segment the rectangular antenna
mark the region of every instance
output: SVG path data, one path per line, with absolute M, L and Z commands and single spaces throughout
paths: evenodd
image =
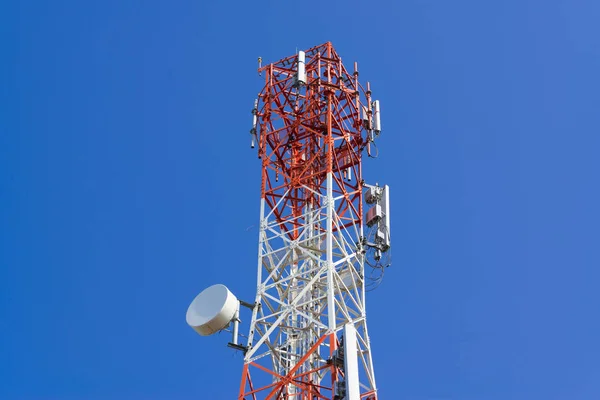
M 358 360 L 357 333 L 353 323 L 349 322 L 344 327 L 344 359 L 346 391 L 346 395 L 345 399 L 350 400 L 360 400 L 360 387 L 359 383 Z

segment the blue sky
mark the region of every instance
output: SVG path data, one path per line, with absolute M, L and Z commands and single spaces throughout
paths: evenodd
M 368 319 L 377 380 L 382 399 L 423 400 L 600 399 L 599 191 L 600 5 L 595 1 L 458 1 L 439 0 L 295 2 L 118 1 L 88 2 L 59 0 L 2 2 L 0 12 L 0 399 L 224 399 L 236 396 L 243 358 L 227 347 L 225 334 L 201 339 L 185 323 L 186 306 L 199 291 L 211 284 L 224 282 L 242 299 L 254 298 L 260 165 L 248 145 L 252 103 L 263 82 L 256 74 L 256 57 L 269 62 L 330 40 L 347 64 L 358 60 L 362 81 L 369 80 L 383 111 L 379 159 L 366 161 L 364 178 L 392 186 L 393 263 L 382 285 L 367 297 Z

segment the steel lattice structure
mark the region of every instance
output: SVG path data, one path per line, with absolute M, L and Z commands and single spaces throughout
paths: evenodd
M 259 67 L 259 73 L 264 74 L 265 84 L 255 104 L 255 126 L 251 132 L 258 143 L 258 154 L 262 164 L 257 288 L 238 399 L 343 399 L 346 376 L 340 343 L 344 326 L 351 325 L 356 334 L 361 399 L 377 399 L 377 391 L 366 321 L 365 296 L 365 263 L 366 243 L 363 233 L 363 185 L 361 163 L 363 151 L 370 146 L 373 133 L 374 111 L 369 85 L 363 87 L 359 82 L 356 62 L 350 74 L 332 45 L 328 42 L 271 64 Z

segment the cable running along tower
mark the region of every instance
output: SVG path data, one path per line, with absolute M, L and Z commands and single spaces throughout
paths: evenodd
M 251 320 L 246 343 L 238 343 L 239 306 L 232 306 L 216 330 L 233 321 L 233 340 L 230 346 L 244 351 L 244 363 L 237 400 L 278 399 L 301 400 L 328 399 L 343 400 L 378 399 L 366 319 L 365 292 L 378 284 L 390 260 L 389 187 L 365 184 L 362 174 L 362 155 L 376 156 L 375 141 L 381 130 L 379 102 L 372 99 L 369 83 L 361 86 L 356 62 L 352 71 L 347 70 L 330 42 L 264 66 L 259 62 L 259 73 L 266 81 L 254 104 L 250 146 L 256 147 L 262 165 L 256 296 L 254 302 L 240 304 L 251 309 Z M 203 334 L 190 316 L 195 303 L 211 287 L 197 297 L 188 310 L 188 323 Z

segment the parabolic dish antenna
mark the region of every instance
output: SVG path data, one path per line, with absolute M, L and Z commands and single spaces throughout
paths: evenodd
M 203 336 L 211 335 L 225 328 L 234 317 L 239 306 L 239 303 L 235 295 L 230 292 L 227 287 L 221 284 L 217 284 L 207 288 L 197 295 L 188 308 L 186 315 L 186 322 L 191 327 L 199 334 Z

